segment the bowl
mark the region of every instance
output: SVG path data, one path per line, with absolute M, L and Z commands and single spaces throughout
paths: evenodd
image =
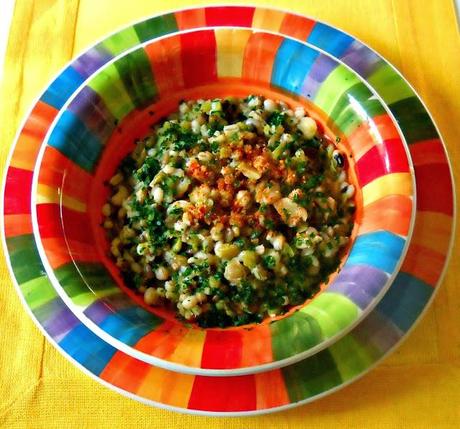
M 130 398 L 158 407 L 196 414 L 215 415 L 252 415 L 282 410 L 306 403 L 336 391 L 365 374 L 399 345 L 427 309 L 440 285 L 454 237 L 455 205 L 450 167 L 445 149 L 426 108 L 401 75 L 384 60 L 366 46 L 337 29 L 298 15 L 262 8 L 216 6 L 177 11 L 143 21 L 114 34 L 76 59 L 50 84 L 25 117 L 10 156 L 4 191 L 3 241 L 11 274 L 17 287 L 17 292 L 35 323 L 61 353 L 100 383 Z M 177 21 L 181 29 L 186 23 L 201 27 L 205 25 L 242 25 L 273 28 L 273 19 L 261 21 L 261 17 L 275 17 L 281 31 L 303 40 L 320 32 L 325 36 L 314 41 L 324 50 L 339 50 L 338 55 L 358 73 L 374 83 L 376 91 L 386 99 L 411 147 L 417 183 L 417 217 L 431 222 L 417 221 L 405 261 L 390 288 L 378 305 L 355 329 L 328 348 L 302 361 L 275 371 L 241 377 L 194 377 L 166 371 L 133 359 L 115 349 L 96 336 L 77 319 L 57 294 L 45 273 L 32 233 L 30 198 L 33 169 L 39 149 L 58 112 L 68 97 L 79 85 L 78 74 L 86 72 L 80 65 L 95 60 L 94 50 L 103 44 L 113 46 L 120 41 L 120 34 L 130 34 L 139 26 L 151 28 L 152 38 L 176 29 L 170 24 Z M 138 42 L 137 37 L 131 37 L 116 54 Z M 336 40 L 340 40 L 351 49 L 339 49 Z M 98 62 L 98 67 L 112 58 L 113 54 Z M 432 198 L 433 192 L 441 192 L 443 198 Z
M 221 28 L 186 31 L 139 45 L 116 57 L 105 66 L 93 73 L 94 64 L 80 65 L 86 72 L 87 79 L 65 103 L 48 134 L 39 156 L 34 174 L 32 205 L 34 233 L 45 268 L 58 293 L 79 319 L 104 340 L 131 356 L 164 368 L 187 373 L 213 375 L 235 375 L 266 370 L 293 363 L 326 347 L 350 330 L 378 303 L 396 274 L 407 247 L 413 225 L 415 192 L 414 179 L 404 140 L 385 105 L 366 83 L 348 67 L 318 49 L 282 36 L 260 31 Z M 350 157 L 349 173 L 358 191 L 353 245 L 344 259 L 340 270 L 314 298 L 280 318 L 255 325 L 222 329 L 203 329 L 183 324 L 166 311 L 145 306 L 141 299 L 124 285 L 118 272 L 106 253 L 107 243 L 100 225 L 100 210 L 108 195 L 104 182 L 112 175 L 121 159 L 131 150 L 134 139 L 144 137 L 152 123 L 176 108 L 180 99 L 245 95 L 256 93 L 287 101 L 294 106 L 303 104 L 325 128 L 325 133 L 341 138 L 341 147 Z

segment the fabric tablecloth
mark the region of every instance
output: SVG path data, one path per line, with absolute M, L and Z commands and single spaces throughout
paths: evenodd
M 80 372 L 48 343 L 33 323 L 19 301 L 2 255 L 0 262 L 0 428 L 189 428 L 332 428 L 451 428 L 460 426 L 460 247 L 457 239 L 448 271 L 434 303 L 404 344 L 374 370 L 355 383 L 323 399 L 285 412 L 249 418 L 213 418 L 184 415 L 146 406 L 115 393 Z M 433 115 L 447 144 L 454 171 L 458 173 L 460 164 L 460 141 L 458 135 L 460 120 L 460 40 L 453 0 L 354 0 L 252 1 L 253 4 L 280 7 L 331 23 L 363 40 L 398 67 L 423 98 Z M 61 67 L 103 36 L 133 21 L 149 15 L 180 7 L 210 3 L 205 1 L 113 0 L 17 0 L 10 35 L 0 96 L 0 163 L 3 175 L 8 153 L 18 126 L 30 105 Z

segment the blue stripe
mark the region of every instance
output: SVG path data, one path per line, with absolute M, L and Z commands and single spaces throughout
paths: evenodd
M 386 316 L 399 328 L 405 332 L 411 327 L 425 307 L 433 292 L 434 288 L 421 280 L 414 277 L 404 272 L 400 272 L 393 283 L 391 287 L 377 307 L 378 311 Z
M 316 23 L 312 31 L 307 39 L 307 41 L 313 44 L 336 57 L 340 57 L 348 48 L 352 44 L 354 40 L 353 38 L 327 25 L 320 23 Z
M 295 41 L 286 39 L 282 43 L 276 55 L 271 78 L 271 83 L 286 90 L 297 94 L 301 93 L 302 86 L 305 79 L 317 57 L 319 56 L 319 52 L 301 44 Z
M 103 341 L 82 324 L 79 324 L 76 328 L 69 332 L 59 343 L 63 350 L 87 369 L 97 375 L 98 375 L 102 372 L 117 350 Z
M 78 73 L 72 66 L 69 66 L 59 75 L 47 89 L 45 93 L 42 96 L 40 100 L 60 110 L 71 95 L 84 81 L 83 76 Z
M 400 258 L 405 244 L 405 240 L 398 236 L 388 231 L 376 231 L 358 236 L 353 246 L 346 265 L 356 265 L 360 264 L 369 265 L 388 273 L 393 273 Z
M 148 333 L 155 329 L 163 320 L 140 307 L 131 307 L 119 311 L 107 317 L 103 322 L 99 324 L 100 328 L 102 329 L 113 337 L 131 346 L 135 344 Z
M 98 158 L 102 148 L 101 142 L 84 124 L 79 118 L 70 111 L 66 110 L 57 123 L 50 136 L 48 144 L 61 152 L 72 161 L 88 171 L 92 171 Z

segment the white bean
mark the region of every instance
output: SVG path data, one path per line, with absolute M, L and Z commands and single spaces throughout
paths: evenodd
M 286 241 L 285 237 L 281 234 L 280 234 L 273 238 L 272 244 L 275 250 L 281 250 L 283 247 Z
M 121 173 L 117 173 L 109 180 L 110 185 L 115 186 L 119 184 L 120 184 L 123 179 L 123 177 Z
M 192 132 L 195 134 L 200 134 L 200 129 L 201 125 L 199 123 L 195 118 L 193 121 L 192 119 L 191 126 Z
M 155 271 L 155 275 L 157 279 L 163 281 L 168 279 L 170 275 L 170 273 L 168 269 L 166 267 L 160 266 Z
M 294 113 L 295 117 L 299 119 L 305 116 L 305 109 L 302 107 L 296 107 Z
M 164 196 L 164 192 L 162 188 L 158 186 L 155 186 L 152 193 L 155 203 L 160 204 L 162 203 Z
M 277 105 L 273 100 L 269 99 L 265 99 L 263 105 L 264 105 L 264 109 L 268 112 L 272 112 L 277 109 Z
M 259 245 L 255 247 L 255 252 L 260 255 L 262 255 L 265 251 L 265 246 L 263 245 Z
M 232 259 L 227 265 L 224 272 L 224 277 L 231 283 L 235 283 L 242 279 L 246 275 L 247 271 L 245 267 L 236 259 Z
M 198 301 L 196 297 L 197 296 L 188 296 L 182 301 L 182 305 L 184 309 L 190 310 L 192 308 L 196 305 Z
M 154 305 L 158 303 L 160 299 L 156 289 L 152 287 L 150 287 L 145 290 L 144 295 L 144 302 L 149 305 Z
M 303 117 L 300 121 L 298 125 L 299 130 L 300 130 L 306 139 L 312 139 L 315 135 L 317 131 L 317 125 L 315 121 L 310 117 Z
M 116 194 L 112 196 L 111 201 L 113 205 L 120 206 L 122 205 L 124 200 L 128 197 L 129 193 L 126 187 L 122 186 L 121 185 Z
M 111 208 L 110 204 L 107 203 L 103 205 L 102 210 L 102 214 L 107 217 L 108 216 L 110 216 L 111 212 Z

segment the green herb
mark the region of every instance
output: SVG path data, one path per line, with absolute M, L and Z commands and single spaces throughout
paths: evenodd
M 230 136 L 230 140 L 231 142 L 235 142 L 239 140 L 239 133 L 237 132 L 233 132 Z
M 282 125 L 285 118 L 285 113 L 283 112 L 278 111 L 274 111 L 267 120 L 267 122 L 268 124 L 277 126 Z
M 261 203 L 259 206 L 258 211 L 262 213 L 265 213 L 267 211 L 268 207 L 269 206 L 265 203 Z
M 311 189 L 315 188 L 320 185 L 320 184 L 324 179 L 322 175 L 316 175 L 307 179 L 307 181 L 301 186 L 303 190 L 307 191 Z
M 270 219 L 265 219 L 264 222 L 264 226 L 268 228 L 269 229 L 274 229 L 275 225 L 274 221 Z
M 266 268 L 273 269 L 276 265 L 276 261 L 274 257 L 270 255 L 265 255 L 267 256 L 263 256 L 262 259 L 263 264 Z
M 239 248 L 243 248 L 245 244 L 245 240 L 241 237 L 238 238 L 233 241 L 233 244 L 237 245 Z

